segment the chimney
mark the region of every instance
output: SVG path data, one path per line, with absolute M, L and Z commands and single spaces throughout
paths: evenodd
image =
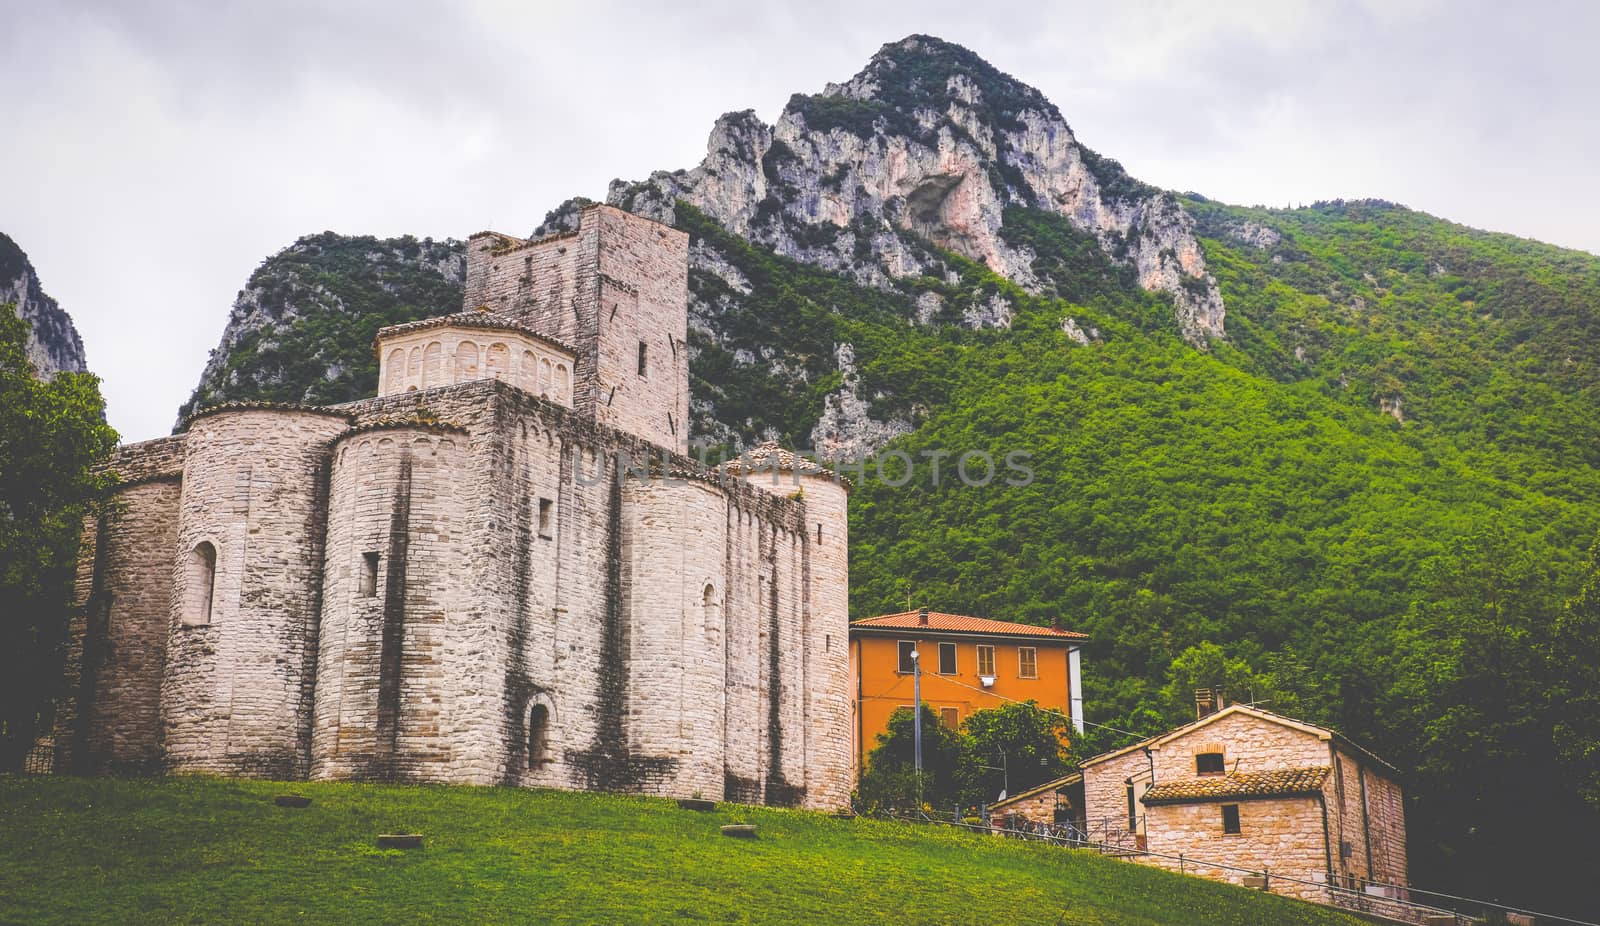
M 918 621 L 919 625 L 924 626 L 928 625 L 929 621 L 929 608 L 924 607 L 919 610 Z
M 1052 614 L 1051 625 L 1052 630 L 1059 631 L 1061 630 L 1061 622 L 1059 613 Z
M 1194 694 L 1197 719 L 1201 719 L 1222 709 L 1225 705 L 1222 688 L 1196 688 Z

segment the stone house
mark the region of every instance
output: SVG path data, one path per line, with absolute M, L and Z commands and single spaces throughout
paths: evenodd
M 613 208 L 590 206 L 577 230 L 530 241 L 485 231 L 470 238 L 464 312 L 380 330 L 378 396 L 334 407 L 239 403 L 199 410 L 178 435 L 119 448 L 111 464 L 121 482 L 86 528 L 71 626 L 67 691 L 55 732 L 56 768 L 81 772 L 194 772 L 271 777 L 423 781 L 609 790 L 827 808 L 845 805 L 851 785 L 847 644 L 847 486 L 829 472 L 769 445 L 715 470 L 688 457 L 687 234 Z
M 1402 791 L 1395 768 L 1331 730 L 1244 705 L 1231 705 L 1159 736 L 1087 760 L 1082 767 L 1087 830 L 1092 840 L 1150 852 L 1140 861 L 1234 883 L 1259 876 L 1204 865 L 1213 862 L 1268 875 L 1266 887 L 1276 892 L 1326 902 L 1330 893 L 1323 885 L 1384 891 L 1383 885 L 1407 885 L 1406 840 Z
M 1054 831 L 1077 833 L 1082 831 L 1083 773 L 1073 773 L 1040 784 L 987 805 L 992 824 L 1001 827 L 1036 827 L 1049 826 Z

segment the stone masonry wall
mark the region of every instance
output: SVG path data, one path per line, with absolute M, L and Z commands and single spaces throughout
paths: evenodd
M 349 425 L 342 414 L 241 408 L 194 418 L 188 431 L 166 674 L 163 681 L 162 704 L 167 762 L 173 770 L 304 778 L 310 729 L 315 629 L 320 600 L 327 458 L 331 441 Z M 216 550 L 210 617 L 194 611 L 203 577 L 192 552 L 203 542 Z
M 99 515 L 88 518 L 70 626 L 66 702 L 57 718 L 58 767 L 81 773 L 114 772 L 153 773 L 161 768 L 160 695 L 172 594 L 171 560 L 176 543 L 181 486 L 177 476 L 153 477 L 119 489 L 102 507 Z
M 453 780 L 456 776 L 449 719 L 455 696 L 445 655 L 448 614 L 463 599 L 454 583 L 462 570 L 459 532 L 465 529 L 456 496 L 464 435 L 422 427 L 399 426 L 352 433 L 336 447 L 331 480 L 311 757 L 313 777 L 350 777 L 395 780 Z
M 599 224 L 598 259 L 596 372 L 595 417 L 599 421 L 679 453 L 688 452 L 687 260 L 688 234 L 607 206 L 584 211 L 583 224 Z M 644 350 L 645 372 L 640 372 L 640 348 Z
M 380 348 L 379 395 L 383 396 L 492 378 L 501 379 L 548 400 L 571 407 L 573 355 L 518 332 L 440 326 L 385 337 Z
M 579 230 L 530 241 L 487 232 L 469 241 L 465 310 L 482 306 L 574 347 L 573 406 L 587 416 L 681 454 L 687 450 L 687 234 L 608 206 L 585 208 Z M 645 374 L 639 374 L 640 344 L 644 346 Z
M 1119 844 L 1128 843 L 1127 779 L 1133 778 L 1136 786 L 1135 813 L 1142 818 L 1145 813 L 1144 806 L 1136 801 L 1149 786 L 1149 762 L 1142 751 L 1136 750 L 1130 753 L 1084 768 L 1086 827 L 1091 839 Z
M 1326 869 L 1321 806 L 1315 798 L 1278 799 L 1150 806 L 1147 842 L 1150 853 L 1186 857 L 1181 867 L 1190 874 L 1235 884 L 1243 884 L 1244 873 L 1194 863 L 1195 858 L 1253 871 L 1267 870 L 1270 874 L 1286 876 L 1308 882 L 1323 882 Z M 1272 892 L 1326 902 L 1328 892 L 1319 884 L 1307 884 L 1269 879 Z M 1239 808 L 1240 834 L 1224 834 L 1221 816 L 1223 803 L 1234 803 Z M 1155 866 L 1179 871 L 1180 861 L 1151 855 L 1139 859 Z
M 1155 748 L 1155 782 L 1196 777 L 1195 755 L 1203 752 L 1222 751 L 1226 771 L 1244 773 L 1305 766 L 1330 766 L 1329 743 L 1316 735 L 1242 713 L 1232 714 L 1196 728 Z
M 1368 822 L 1371 838 L 1372 860 L 1372 879 L 1380 883 L 1402 885 L 1408 885 L 1407 847 L 1402 789 L 1385 770 L 1380 770 L 1369 763 L 1364 768 Z
M 801 478 L 805 512 L 806 586 L 808 598 L 804 605 L 807 618 L 803 652 L 806 660 L 805 679 L 806 752 L 802 765 L 806 771 L 808 804 L 822 807 L 845 806 L 853 778 L 853 754 L 848 733 L 851 723 L 852 700 L 848 659 L 848 496 L 846 488 L 830 478 L 806 475 Z

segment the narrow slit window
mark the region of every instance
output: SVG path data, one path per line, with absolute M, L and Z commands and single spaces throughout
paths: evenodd
M 1128 832 L 1137 832 L 1137 806 L 1134 785 L 1130 782 L 1126 787 L 1126 793 L 1128 824 Z
M 823 534 L 823 529 L 821 524 L 819 521 L 816 526 L 816 541 L 818 544 L 822 544 Z
M 377 578 L 380 561 L 380 553 L 368 551 L 362 554 L 360 585 L 360 595 L 364 597 L 375 597 L 377 589 Z
M 538 535 L 542 538 L 548 539 L 552 536 L 554 508 L 554 503 L 552 499 L 540 498 L 538 508 Z
M 953 643 L 939 643 L 939 674 L 946 675 L 953 675 L 957 673 L 957 645 Z
M 1037 678 L 1037 653 L 1035 647 L 1019 647 L 1019 678 Z
M 1221 810 L 1223 834 L 1236 835 L 1241 833 L 1239 807 L 1236 803 L 1231 805 L 1222 805 Z
M 995 665 L 995 650 L 993 645 L 980 645 L 976 647 L 977 653 L 977 671 L 980 676 L 992 677 L 996 676 Z
M 528 725 L 527 759 L 529 768 L 539 768 L 548 761 L 547 750 L 549 711 L 544 704 L 534 704 L 530 710 Z
M 192 626 L 211 624 L 212 618 L 217 550 L 210 542 L 202 541 L 194 547 L 188 558 L 185 594 L 187 605 L 184 616 L 184 624 Z
M 637 368 L 637 374 L 640 376 L 647 376 L 648 370 L 647 345 L 641 340 L 638 345 Z

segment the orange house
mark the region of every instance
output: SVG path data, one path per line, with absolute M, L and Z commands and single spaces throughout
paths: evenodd
M 1035 700 L 1040 707 L 1059 711 L 1070 717 L 1074 728 L 1082 731 L 1083 715 L 1080 676 L 1080 648 L 1088 635 L 1054 628 L 920 610 L 854 621 L 850 626 L 849 664 L 854 687 L 852 737 L 854 765 L 857 776 L 895 709 L 913 706 L 913 651 L 921 665 L 921 697 L 947 726 L 955 727 L 974 711 L 998 707 L 1009 701 Z

